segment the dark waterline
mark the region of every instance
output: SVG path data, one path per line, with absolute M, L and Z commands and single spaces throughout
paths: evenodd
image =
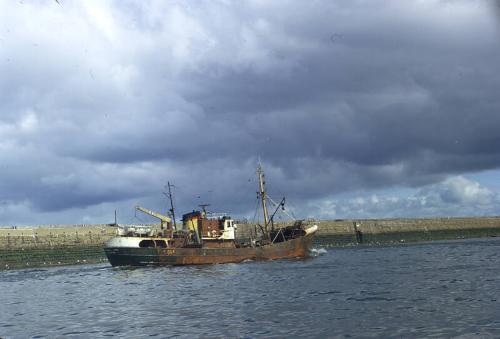
M 108 264 L 60 267 L 45 269 L 0 272 L 0 337 L 108 337 L 244 337 L 442 337 L 465 336 L 500 337 L 500 273 L 500 238 L 489 238 L 387 247 L 356 247 L 340 249 L 317 249 L 313 258 L 302 260 L 290 260 L 190 267 L 173 267 L 128 269 L 112 268 Z

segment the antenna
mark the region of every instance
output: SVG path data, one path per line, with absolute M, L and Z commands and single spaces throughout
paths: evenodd
M 207 216 L 205 215 L 207 214 L 206 207 L 210 206 L 210 204 L 199 204 L 201 205 L 197 205 L 202 208 L 203 214 L 203 216 Z

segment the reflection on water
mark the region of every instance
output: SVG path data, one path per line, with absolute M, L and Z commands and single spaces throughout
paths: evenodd
M 136 337 L 152 336 L 165 337 L 343 337 L 353 336 L 400 337 L 500 336 L 500 305 L 497 299 L 500 294 L 500 239 L 488 239 L 418 244 L 394 247 L 362 247 L 328 250 L 316 248 L 309 259 L 203 266 L 148 268 L 113 268 L 105 264 L 0 272 L 0 337 L 103 337 L 107 336 Z

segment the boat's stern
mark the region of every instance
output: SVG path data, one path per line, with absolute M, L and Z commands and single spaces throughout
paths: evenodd
M 139 237 L 127 237 L 119 236 L 109 239 L 104 246 L 104 250 L 109 262 L 113 266 L 137 266 L 142 265 L 155 264 L 156 253 L 154 248 L 148 248 L 141 246 L 141 241 L 151 241 L 151 239 Z
M 134 237 L 118 236 L 116 237 L 110 238 L 109 240 L 105 242 L 104 249 L 111 248 L 140 248 L 139 243 L 145 238 L 138 237 Z

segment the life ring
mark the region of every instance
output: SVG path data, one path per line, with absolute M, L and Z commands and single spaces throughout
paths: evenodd
M 217 235 L 217 231 L 216 230 L 212 230 L 211 233 L 212 233 L 212 237 L 214 237 L 214 239 Z

